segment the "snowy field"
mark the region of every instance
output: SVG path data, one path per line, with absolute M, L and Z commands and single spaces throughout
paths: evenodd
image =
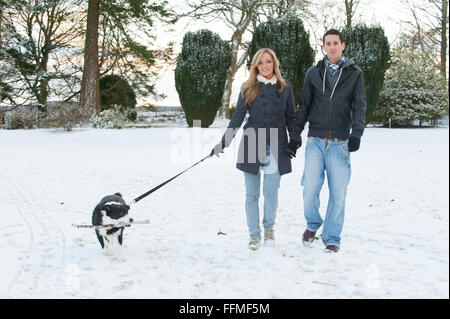
M 103 196 L 120 191 L 128 201 L 180 172 L 206 155 L 222 134 L 225 120 L 208 129 L 164 128 L 108 130 L 76 129 L 72 132 L 57 130 L 0 130 L 0 298 L 449 298 L 449 129 L 399 129 L 367 128 L 359 151 L 352 154 L 352 177 L 348 192 L 346 217 L 339 254 L 327 254 L 321 241 L 316 241 L 311 249 L 302 247 L 299 239 L 305 228 L 300 181 L 304 163 L 304 145 L 293 162 L 294 173 L 283 176 L 279 195 L 279 206 L 275 229 L 276 243 L 274 247 L 261 246 L 257 251 L 249 250 L 244 208 L 245 191 L 243 174 L 234 167 L 239 136 L 221 158 L 208 159 L 132 207 L 130 215 L 137 220 L 150 219 L 150 225 L 136 225 L 125 229 L 123 250 L 109 255 L 102 251 L 93 230 L 73 228 L 72 223 L 89 224 L 93 209 Z M 326 180 L 321 196 L 321 213 L 325 212 L 328 195 Z

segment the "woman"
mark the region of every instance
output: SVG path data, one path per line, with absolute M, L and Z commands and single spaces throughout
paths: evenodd
M 246 189 L 246 197 L 245 208 L 250 237 L 249 248 L 255 250 L 259 248 L 261 239 L 258 202 L 259 198 L 261 177 L 260 170 L 264 171 L 263 193 L 264 197 L 264 242 L 269 245 L 274 245 L 274 227 L 278 201 L 278 190 L 280 183 L 281 175 L 291 172 L 291 161 L 285 150 L 288 143 L 287 129 L 291 132 L 294 123 L 295 113 L 294 98 L 292 88 L 282 77 L 279 68 L 279 62 L 273 50 L 266 47 L 256 52 L 252 60 L 249 78 L 242 86 L 235 111 L 221 142 L 214 147 L 210 154 L 218 156 L 223 152 L 223 148 L 229 146 L 247 113 L 249 115 L 240 145 L 236 167 L 244 172 Z

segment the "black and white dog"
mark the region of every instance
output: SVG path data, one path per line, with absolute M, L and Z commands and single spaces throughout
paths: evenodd
M 123 199 L 121 193 L 116 193 L 112 195 L 105 196 L 95 208 L 92 217 L 92 225 L 96 226 L 108 224 L 115 224 L 121 222 L 133 222 L 133 219 L 127 217 L 130 208 Z M 117 244 L 122 245 L 124 227 L 102 228 L 95 229 L 96 234 L 102 248 L 113 246 Z

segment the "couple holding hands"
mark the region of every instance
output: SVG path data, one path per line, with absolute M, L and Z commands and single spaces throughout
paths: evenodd
M 249 248 L 255 250 L 260 247 L 261 235 L 258 201 L 260 194 L 261 171 L 264 172 L 263 190 L 264 202 L 264 243 L 273 244 L 275 239 L 274 232 L 275 219 L 278 203 L 278 192 L 281 176 L 292 171 L 291 161 L 302 144 L 301 134 L 307 121 L 309 122 L 309 129 L 305 152 L 305 165 L 301 183 L 303 190 L 304 216 L 307 224 L 302 237 L 302 244 L 310 248 L 319 228 L 323 225 L 322 240 L 328 252 L 339 252 L 341 237 L 344 222 L 346 193 L 351 174 L 350 153 L 358 150 L 365 125 L 366 98 L 363 75 L 361 70 L 352 59 L 344 56 L 345 43 L 339 31 L 332 29 L 326 32 L 323 38 L 323 50 L 326 54 L 324 58 L 307 71 L 302 88 L 300 104 L 296 112 L 292 86 L 282 78 L 279 68 L 279 62 L 274 51 L 268 48 L 261 49 L 253 56 L 249 78 L 242 84 L 235 112 L 232 117 L 220 143 L 215 146 L 210 153 L 218 156 L 231 142 L 244 120 L 248 112 L 248 117 L 240 145 L 236 167 L 244 172 L 246 191 L 245 210 L 250 237 Z M 324 180 L 326 171 L 329 190 L 329 200 L 324 221 L 319 212 L 319 196 Z

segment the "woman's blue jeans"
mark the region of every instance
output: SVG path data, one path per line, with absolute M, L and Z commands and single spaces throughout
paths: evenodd
M 244 172 L 245 179 L 246 193 L 245 209 L 250 238 L 257 238 L 261 240 L 261 235 L 259 211 L 259 200 L 260 194 L 261 170 L 264 171 L 263 191 L 264 201 L 264 212 L 263 225 L 265 229 L 271 229 L 274 227 L 277 208 L 278 206 L 278 192 L 281 177 L 279 173 L 277 161 L 271 152 L 268 144 L 266 150 L 266 162 L 261 164 L 258 174 L 253 174 Z

